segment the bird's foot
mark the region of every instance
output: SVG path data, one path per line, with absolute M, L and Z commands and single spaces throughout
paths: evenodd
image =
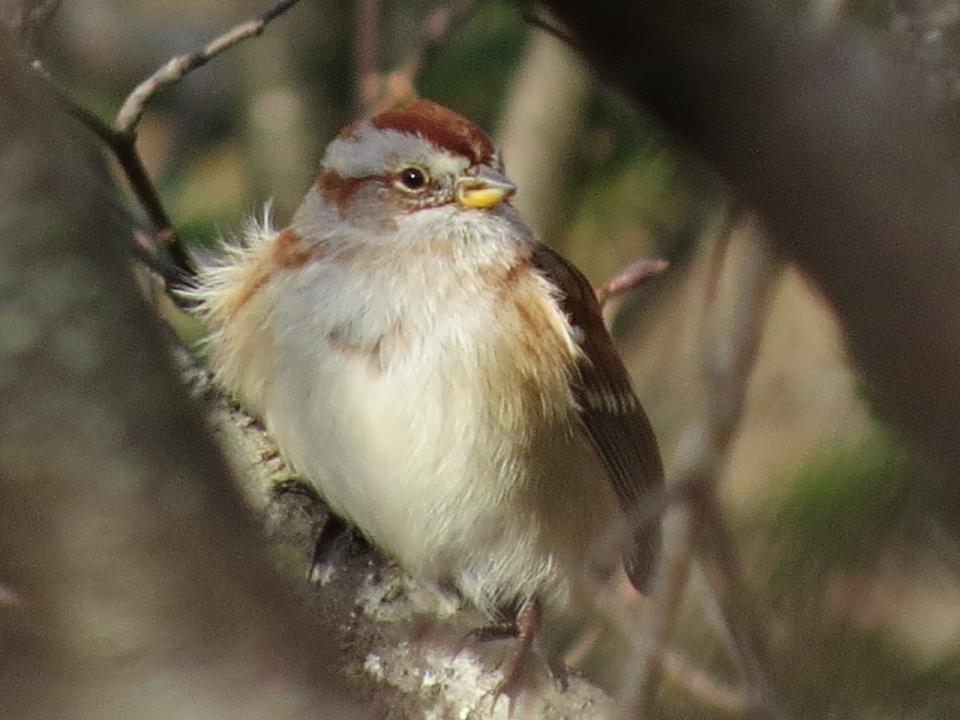
M 516 638 L 516 645 L 501 666 L 503 677 L 490 692 L 495 707 L 501 697 L 506 697 L 508 704 L 508 716 L 512 716 L 513 709 L 518 698 L 525 687 L 524 679 L 532 650 L 532 646 L 541 625 L 541 607 L 538 599 L 532 598 L 524 602 L 513 621 L 482 627 L 472 631 L 467 637 L 467 642 L 483 642 L 502 639 Z
M 340 518 L 330 511 L 315 489 L 299 478 L 293 477 L 277 483 L 273 488 L 273 498 L 275 503 L 290 499 L 309 516 L 309 560 L 306 573 L 307 582 L 317 581 L 322 578 L 324 565 L 335 564 L 358 538 L 354 536 L 350 527 Z
M 462 646 L 465 646 L 476 643 L 484 643 L 499 640 L 517 637 L 519 633 L 518 626 L 516 621 L 509 621 L 511 622 L 497 623 L 473 629 L 464 637 Z
M 563 660 L 548 653 L 546 659 L 551 676 L 557 687 L 560 692 L 564 692 L 568 689 L 570 670 Z

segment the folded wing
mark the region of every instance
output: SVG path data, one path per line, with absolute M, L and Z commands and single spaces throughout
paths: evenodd
M 579 406 L 582 429 L 602 461 L 622 508 L 633 528 L 634 542 L 624 561 L 628 576 L 637 590 L 646 590 L 660 551 L 661 533 L 659 521 L 640 523 L 640 513 L 645 499 L 658 493 L 664 482 L 663 466 L 656 439 L 649 421 L 633 390 L 626 370 L 604 325 L 600 308 L 591 285 L 575 267 L 550 248 L 540 245 L 534 252 L 533 261 L 538 270 L 561 291 L 561 304 L 571 323 L 580 334 L 578 341 L 583 354 L 574 381 L 574 394 Z

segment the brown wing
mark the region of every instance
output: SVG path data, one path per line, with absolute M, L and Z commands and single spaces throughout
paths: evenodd
M 627 372 L 605 327 L 594 291 L 582 273 L 553 250 L 540 245 L 533 253 L 533 264 L 562 291 L 561 305 L 572 325 L 583 334 L 578 340 L 584 356 L 579 365 L 573 392 L 581 408 L 580 418 L 583 429 L 606 469 L 627 518 L 637 518 L 644 499 L 657 492 L 663 485 L 663 467 L 656 439 L 649 421 L 632 389 Z M 635 531 L 633 550 L 624 559 L 627 572 L 637 590 L 645 590 L 659 555 L 661 540 L 660 524 L 655 522 Z

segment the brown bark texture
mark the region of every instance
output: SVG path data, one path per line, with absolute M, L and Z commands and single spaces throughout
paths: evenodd
M 883 53 L 876 44 L 849 27 L 815 28 L 793 18 L 777 17 L 761 3 L 736 0 L 679 0 L 656 2 L 550 0 L 545 4 L 569 27 L 585 57 L 639 105 L 659 118 L 676 137 L 712 163 L 739 197 L 758 211 L 777 247 L 814 279 L 833 305 L 845 329 L 851 353 L 864 374 L 877 407 L 897 425 L 945 480 L 939 487 L 946 516 L 956 526 L 960 495 L 953 480 L 960 465 L 960 373 L 960 284 L 955 281 L 960 264 L 960 185 L 955 127 L 931 106 L 923 91 L 923 73 Z
M 21 62 L 0 42 L 0 343 L 0 578 L 9 594 L 0 609 L 0 714 L 5 718 L 300 718 L 361 716 L 336 675 L 336 635 L 304 615 L 264 552 L 261 537 L 203 423 L 202 416 L 181 390 L 160 329 L 136 291 L 122 243 L 128 236 L 106 175 L 94 171 L 88 139 L 38 95 Z

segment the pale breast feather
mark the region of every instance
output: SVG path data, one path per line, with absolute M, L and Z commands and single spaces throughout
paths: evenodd
M 575 331 L 582 354 L 573 382 L 573 394 L 579 405 L 579 418 L 582 429 L 600 458 L 627 518 L 636 522 L 645 499 L 658 493 L 664 482 L 663 466 L 656 439 L 649 421 L 631 386 L 628 374 L 604 325 L 599 305 L 591 285 L 577 269 L 554 251 L 545 246 L 538 246 L 532 257 L 535 267 L 560 290 L 561 305 Z M 625 558 L 625 567 L 632 582 L 638 590 L 645 590 L 659 555 L 661 540 L 660 523 L 647 523 L 635 531 L 633 548 Z

